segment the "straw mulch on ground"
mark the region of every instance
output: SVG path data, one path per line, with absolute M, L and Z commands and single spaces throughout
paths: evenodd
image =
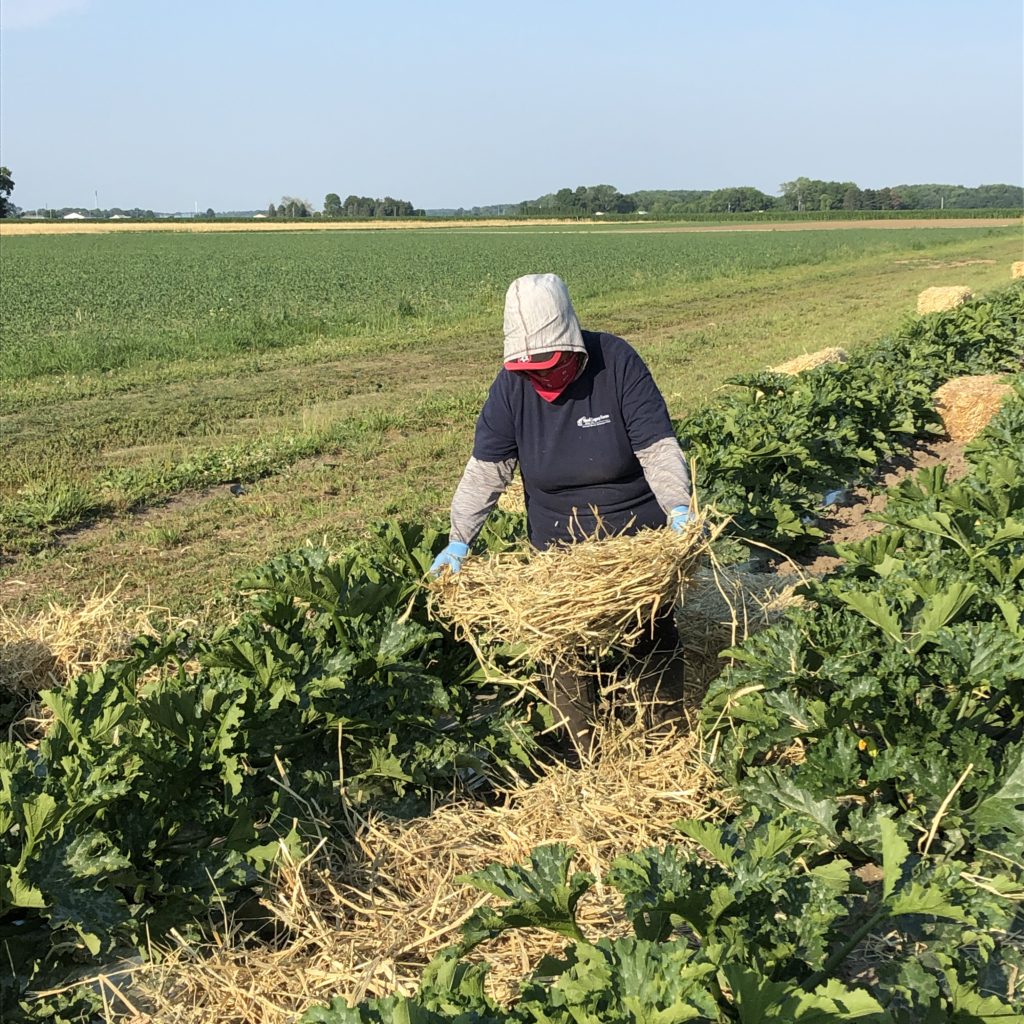
M 1024 261 L 1014 261 L 1011 266 L 1011 276 L 1013 279 L 1024 278 Z
M 947 432 L 953 441 L 964 444 L 979 435 L 998 412 L 1003 401 L 1014 390 L 1007 377 L 998 375 L 976 375 L 951 379 L 935 391 L 934 400 Z
M 222 923 L 209 947 L 197 948 L 182 942 L 159 964 L 140 969 L 131 981 L 117 981 L 137 1013 L 128 1019 L 155 1024 L 289 1024 L 310 1005 L 341 994 L 351 1001 L 395 991 L 413 992 L 426 961 L 459 938 L 459 925 L 488 897 L 454 879 L 492 863 L 524 863 L 533 847 L 550 842 L 569 842 L 578 852 L 577 867 L 593 872 L 599 881 L 578 907 L 581 928 L 590 938 L 631 932 L 618 896 L 602 883 L 610 863 L 618 854 L 678 838 L 672 824 L 681 817 L 712 818 L 723 812 L 714 777 L 702 759 L 699 738 L 683 726 L 664 725 L 656 732 L 610 723 L 600 732 L 600 760 L 584 762 L 579 771 L 557 766 L 533 785 L 508 793 L 500 806 L 460 805 L 438 809 L 430 817 L 403 824 L 378 817 L 360 821 L 351 850 L 325 849 L 300 864 L 286 863 L 265 907 L 277 933 L 258 942 L 246 928 Z M 567 940 L 539 930 L 512 933 L 485 945 L 479 953 L 492 965 L 491 990 L 507 1000 L 543 955 L 561 952 Z M 111 991 L 110 1002 L 124 1013 L 130 1008 Z
M 771 368 L 771 372 L 795 375 L 825 364 L 842 363 L 848 361 L 848 354 L 844 349 L 837 347 L 827 347 L 820 350 L 798 356 L 784 363 Z
M 594 538 L 537 552 L 529 548 L 465 560 L 459 573 L 445 572 L 431 584 L 433 614 L 448 622 L 480 652 L 493 645 L 511 645 L 524 657 L 549 667 L 591 665 L 613 648 L 628 647 L 640 639 L 659 610 L 675 604 L 708 549 L 710 532 L 705 529 L 706 517 L 701 514 L 682 531 L 644 529 L 634 535 Z
M 117 601 L 119 586 L 107 593 L 95 592 L 80 605 L 60 605 L 52 601 L 47 608 L 31 616 L 20 616 L 0 606 L 0 691 L 25 701 L 27 725 L 42 726 L 41 710 L 36 699 L 41 690 L 63 686 L 69 679 L 128 654 L 133 639 L 140 635 L 157 635 L 153 620 L 164 611 L 152 608 L 126 608 Z
M 924 290 L 919 294 L 917 301 L 917 314 L 923 314 L 945 311 L 956 307 L 971 299 L 973 295 L 971 289 L 965 286 L 948 286 L 946 287 L 931 287 Z
M 79 605 L 63 605 L 53 602 L 35 615 L 19 615 L 0 606 L 0 696 L 12 695 L 24 705 L 17 718 L 16 731 L 22 742 L 33 744 L 46 732 L 51 715 L 38 699 L 40 691 L 61 687 L 80 674 L 98 669 L 110 662 L 130 656 L 133 640 L 141 636 L 159 637 L 172 623 L 168 609 L 154 606 L 125 606 L 118 601 L 120 584 L 104 594 L 97 590 Z M 174 627 L 195 628 L 202 620 L 174 618 Z M 139 681 L 155 677 L 161 670 L 153 669 Z M 188 662 L 185 667 L 192 668 L 196 663 Z

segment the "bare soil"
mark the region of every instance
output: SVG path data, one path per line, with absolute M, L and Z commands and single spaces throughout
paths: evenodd
M 884 511 L 887 499 L 886 490 L 922 469 L 941 464 L 947 466 L 947 480 L 956 480 L 967 474 L 969 467 L 964 455 L 964 444 L 954 441 L 946 435 L 939 435 L 934 438 L 918 440 L 906 454 L 895 458 L 881 466 L 871 486 L 854 488 L 851 502 L 845 507 L 833 509 L 819 524 L 826 534 L 822 544 L 812 548 L 793 563 L 781 563 L 776 570 L 782 575 L 798 571 L 819 576 L 831 572 L 841 564 L 842 559 L 826 550 L 824 546 L 858 541 L 885 530 L 885 524 L 867 517 Z

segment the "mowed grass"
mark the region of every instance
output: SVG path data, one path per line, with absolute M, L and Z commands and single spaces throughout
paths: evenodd
M 470 447 L 475 416 L 500 360 L 501 306 L 506 284 L 520 273 L 555 270 L 567 280 L 585 326 L 625 335 L 647 358 L 676 418 L 687 415 L 732 373 L 753 370 L 826 345 L 854 346 L 875 340 L 912 313 L 917 292 L 932 284 L 966 284 L 980 292 L 1005 284 L 1020 248 L 1020 228 L 978 227 L 693 235 L 540 230 L 241 235 L 145 235 L 5 239 L 0 418 L 4 458 L 0 479 L 0 529 L 8 552 L 1 600 L 34 606 L 54 595 L 77 597 L 124 579 L 123 593 L 184 612 L 223 593 L 249 566 L 312 537 L 334 541 L 357 534 L 369 520 L 387 516 L 440 522 Z

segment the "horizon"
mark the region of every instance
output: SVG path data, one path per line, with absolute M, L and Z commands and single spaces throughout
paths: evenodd
M 12 204 L 20 209 L 19 216 L 38 214 L 39 210 L 71 211 L 84 210 L 88 219 L 90 209 L 101 213 L 137 209 L 151 212 L 156 218 L 203 218 L 207 212 L 194 207 L 190 209 L 163 210 L 148 206 L 127 206 L 116 203 L 108 206 L 90 207 L 69 204 L 37 207 L 23 207 L 12 199 Z M 426 215 L 459 211 L 470 212 L 475 209 L 489 209 L 500 206 L 515 206 L 551 195 L 558 190 L 551 190 L 538 196 L 465 206 L 433 207 L 416 207 L 419 211 Z M 989 187 L 1008 187 L 1024 189 L 1024 185 L 1011 182 L 982 182 L 976 185 L 948 182 L 904 182 L 897 185 L 880 186 L 894 190 L 904 188 L 955 188 L 975 189 Z M 267 207 L 231 207 L 213 211 L 216 217 L 225 217 L 232 215 L 251 216 L 266 212 Z M 715 191 L 751 186 L 718 186 L 713 189 L 654 189 L 640 188 L 624 195 L 634 195 L 641 192 L 674 192 L 689 191 L 710 193 Z M 322 212 L 323 202 L 312 202 L 313 214 Z M 774 193 L 764 193 L 777 198 L 783 193 L 781 188 Z M 864 213 L 883 213 L 888 211 L 872 210 L 860 210 Z M 635 211 L 617 216 L 632 216 L 641 211 Z M 985 209 L 985 207 L 960 207 L 960 209 Z M 840 208 L 834 208 L 830 213 L 840 212 Z M 903 212 L 914 212 L 912 207 Z M 853 182 L 859 188 L 863 188 L 859 183 Z M 740 210 L 736 215 L 745 215 Z

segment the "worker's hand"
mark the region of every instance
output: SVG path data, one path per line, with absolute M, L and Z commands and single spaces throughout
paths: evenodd
M 431 566 L 429 572 L 431 576 L 437 576 L 446 566 L 453 574 L 460 571 L 462 561 L 467 555 L 470 547 L 465 543 L 453 541 L 449 543 L 443 551 L 436 557 Z
M 669 526 L 676 532 L 682 532 L 688 524 L 696 518 L 694 513 L 689 505 L 679 505 L 670 510 Z

